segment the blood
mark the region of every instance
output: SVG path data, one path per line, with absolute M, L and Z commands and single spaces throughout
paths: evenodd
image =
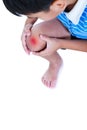
M 37 39 L 35 37 L 31 37 L 30 39 L 30 43 L 33 45 L 36 45 L 37 43 Z

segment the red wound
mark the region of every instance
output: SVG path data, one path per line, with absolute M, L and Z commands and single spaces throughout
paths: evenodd
M 31 37 L 30 39 L 30 43 L 33 45 L 36 45 L 37 43 L 37 39 L 35 37 Z

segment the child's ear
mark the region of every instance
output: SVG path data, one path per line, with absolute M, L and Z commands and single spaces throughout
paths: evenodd
M 66 6 L 66 0 L 54 0 L 54 1 L 50 7 L 50 9 L 59 13 L 60 13 L 65 10 Z

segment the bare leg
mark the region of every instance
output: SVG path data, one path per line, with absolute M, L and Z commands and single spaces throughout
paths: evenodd
M 43 84 L 47 86 L 47 87 L 51 87 L 52 88 L 56 86 L 56 84 L 58 76 L 59 71 L 62 65 L 62 60 L 60 56 L 56 51 L 55 53 L 48 57 L 44 57 L 45 59 L 49 61 L 49 65 L 48 69 L 43 76 L 42 79 Z
M 36 26 L 32 28 L 31 33 L 31 37 L 29 37 L 28 42 L 28 46 L 31 50 L 35 51 L 42 50 L 46 44 L 46 43 L 39 38 L 40 33 L 41 34 L 44 34 L 52 37 L 63 38 L 69 38 L 70 36 L 69 32 L 66 29 L 57 19 L 54 19 L 54 20 L 43 22 L 39 24 L 35 25 Z M 43 84 L 49 87 L 54 87 L 56 84 L 59 71 L 62 64 L 62 60 L 60 56 L 56 51 L 55 53 L 49 56 L 45 57 L 42 57 L 49 61 L 49 67 L 48 69 L 43 76 L 42 79 Z M 33 40 L 32 38 L 33 36 Z

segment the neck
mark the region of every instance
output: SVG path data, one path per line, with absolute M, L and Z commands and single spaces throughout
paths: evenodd
M 67 0 L 67 6 L 65 10 L 67 12 L 69 12 L 74 6 L 78 0 Z

